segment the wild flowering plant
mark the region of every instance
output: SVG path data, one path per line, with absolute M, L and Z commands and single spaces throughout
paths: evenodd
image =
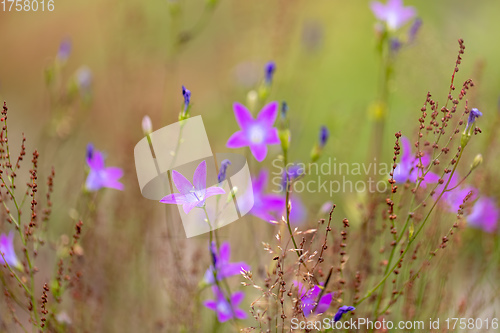
M 24 188 L 16 184 L 22 163 L 26 153 L 25 146 L 26 138 L 23 136 L 21 149 L 17 158 L 13 158 L 13 154 L 9 143 L 8 126 L 8 108 L 4 102 L 1 119 L 2 127 L 0 135 L 0 181 L 2 213 L 8 223 L 1 223 L 0 246 L 0 251 L 2 267 L 0 271 L 0 277 L 4 291 L 4 299 L 10 312 L 4 316 L 11 318 L 13 324 L 9 331 L 15 326 L 27 332 L 30 325 L 34 331 L 47 331 L 50 326 L 50 331 L 57 331 L 58 325 L 54 317 L 60 309 L 59 303 L 62 299 L 65 290 L 72 287 L 78 278 L 73 270 L 73 260 L 82 228 L 82 222 L 78 221 L 75 226 L 74 241 L 66 245 L 67 256 L 58 256 L 56 274 L 52 277 L 45 276 L 38 278 L 37 258 L 40 252 L 48 250 L 46 244 L 51 242 L 46 231 L 50 223 L 51 209 L 52 205 L 51 196 L 53 190 L 54 170 L 48 175 L 45 202 L 39 194 L 38 165 L 39 153 L 35 150 L 32 155 L 32 167 L 29 171 L 29 180 Z M 26 315 L 30 320 L 25 320 Z M 63 57 L 64 53 L 58 56 Z

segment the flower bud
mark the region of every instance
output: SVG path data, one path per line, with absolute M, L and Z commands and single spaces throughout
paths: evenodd
M 478 167 L 479 166 L 483 163 L 483 156 L 481 154 L 477 154 L 475 157 L 471 166 L 471 171 Z
M 182 94 L 184 99 L 183 108 L 179 115 L 179 120 L 181 121 L 189 118 L 189 111 L 191 95 L 191 91 L 185 88 L 185 86 L 182 86 Z
M 327 127 L 326 126 L 322 126 L 320 130 L 319 140 L 319 144 L 320 148 L 323 148 L 325 145 L 329 137 L 329 131 Z
M 151 118 L 147 115 L 143 117 L 142 122 L 142 129 L 145 136 L 148 136 L 152 131 L 152 123 Z
M 64 39 L 60 44 L 57 56 L 57 60 L 61 62 L 66 62 L 69 57 L 71 53 L 71 47 L 72 49 L 71 40 L 69 39 Z
M 226 178 L 227 169 L 230 164 L 231 166 L 231 162 L 227 159 L 226 159 L 222 161 L 221 164 L 218 175 L 218 181 L 219 183 L 223 182 Z
M 90 89 L 92 82 L 92 73 L 90 69 L 86 66 L 82 66 L 77 70 L 76 75 L 76 82 L 81 92 L 86 93 L 90 91 Z
M 266 84 L 270 85 L 272 82 L 273 76 L 276 69 L 276 64 L 273 62 L 271 61 L 267 63 L 265 67 L 265 80 Z
M 248 92 L 247 97 L 247 105 L 250 111 L 254 112 L 256 109 L 259 97 L 259 96 L 257 92 L 258 91 L 252 90 Z

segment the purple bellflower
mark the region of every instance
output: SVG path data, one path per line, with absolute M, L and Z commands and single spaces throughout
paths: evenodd
M 482 197 L 477 200 L 473 206 L 470 214 L 466 218 L 468 225 L 474 228 L 478 228 L 484 231 L 489 233 L 493 233 L 498 230 L 498 222 L 500 211 L 495 202 L 493 198 L 486 197 Z
M 22 266 L 17 257 L 15 253 L 14 246 L 14 233 L 11 231 L 8 235 L 2 234 L 0 236 L 0 252 L 4 255 L 0 257 L 0 262 L 5 265 L 6 263 L 13 268 L 21 268 Z
M 247 315 L 242 309 L 238 308 L 238 305 L 242 302 L 244 297 L 244 293 L 240 291 L 234 293 L 230 296 L 229 300 L 225 298 L 224 294 L 215 284 L 212 288 L 216 299 L 214 300 L 208 300 L 204 302 L 204 306 L 211 310 L 216 312 L 217 314 L 218 321 L 222 323 L 234 318 L 241 319 L 246 319 Z
M 263 107 L 256 119 L 253 118 L 249 110 L 244 106 L 236 102 L 233 106 L 235 117 L 241 130 L 233 134 L 229 139 L 227 143 L 227 148 L 239 148 L 249 146 L 252 153 L 256 159 L 256 160 L 260 162 L 264 160 L 267 154 L 267 145 L 280 144 L 280 141 L 277 129 L 273 126 L 277 116 L 278 106 L 278 102 L 271 102 Z
M 104 187 L 117 189 L 118 190 L 123 190 L 123 184 L 118 181 L 123 175 L 122 169 L 115 167 L 105 167 L 104 158 L 103 153 L 95 149 L 92 144 L 88 144 L 86 160 L 90 170 L 87 177 L 85 185 L 86 189 L 90 191 L 96 191 Z
M 206 272 L 204 277 L 204 281 L 209 284 L 213 284 L 216 283 L 214 279 L 216 275 L 217 281 L 219 281 L 231 276 L 239 275 L 244 268 L 245 272 L 250 270 L 250 266 L 244 262 L 240 262 L 230 263 L 230 253 L 231 251 L 229 242 L 223 242 L 220 247 L 218 251 L 215 243 L 212 243 L 211 248 L 212 258 L 215 263 L 215 275 L 214 272 L 214 266 L 212 265 Z
M 303 284 L 297 281 L 293 281 L 293 283 L 298 289 L 298 293 L 301 303 L 302 311 L 307 319 L 311 314 L 318 315 L 323 313 L 327 311 L 333 299 L 333 293 L 327 293 L 322 295 L 322 296 L 318 303 L 317 300 L 321 292 L 321 287 L 316 285 L 312 288 L 306 291 L 306 287 Z
M 218 175 L 218 181 L 219 183 L 223 182 L 226 178 L 227 169 L 230 164 L 231 166 L 231 162 L 227 159 L 224 159 L 221 163 L 221 164 Z
M 355 307 L 351 306 L 341 306 L 335 315 L 334 318 L 334 322 L 340 321 L 343 315 L 344 314 L 355 310 Z
M 276 69 L 276 66 L 274 62 L 271 61 L 267 63 L 265 67 L 265 80 L 266 84 L 271 84 L 274 73 Z
M 214 186 L 206 189 L 207 168 L 205 159 L 197 166 L 193 176 L 193 184 L 181 174 L 175 170 L 172 171 L 172 178 L 177 190 L 181 193 L 176 193 L 170 194 L 162 198 L 159 202 L 170 204 L 182 205 L 185 213 L 188 214 L 194 207 L 204 207 L 206 199 L 212 196 L 226 193 L 222 188 Z
M 411 146 L 407 137 L 401 137 L 402 148 L 402 152 L 401 156 L 400 161 L 394 171 L 394 175 L 393 177 L 396 182 L 402 184 L 409 180 L 412 183 L 417 183 L 418 177 L 422 177 L 422 169 L 418 169 L 417 166 L 421 160 L 424 170 L 429 166 L 430 160 L 429 156 L 425 155 L 421 157 L 421 159 L 416 158 L 414 154 L 412 154 L 411 150 Z M 427 183 L 435 183 L 439 181 L 439 177 L 436 173 L 429 172 L 425 177 L 420 186 L 424 188 Z
M 412 6 L 404 7 L 403 0 L 388 0 L 385 5 L 379 2 L 371 2 L 370 6 L 372 11 L 378 20 L 382 21 L 386 23 L 388 28 L 392 30 L 396 30 L 402 26 L 416 15 L 416 11 Z
M 278 214 L 282 211 L 284 206 L 285 200 L 283 196 L 278 194 L 268 194 L 264 193 L 267 187 L 268 175 L 267 170 L 262 169 L 257 178 L 252 179 L 253 194 L 254 204 L 249 213 L 268 222 L 278 219 Z

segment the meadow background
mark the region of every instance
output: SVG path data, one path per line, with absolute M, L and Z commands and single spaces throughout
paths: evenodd
M 269 99 L 288 102 L 292 136 L 291 161 L 307 159 L 321 125 L 326 125 L 332 134 L 323 155 L 347 163 L 364 162 L 369 154 L 371 126 L 370 107 L 376 98 L 379 66 L 375 48 L 374 18 L 367 1 L 318 0 L 314 1 L 219 1 L 214 9 L 209 9 L 203 0 L 168 1 L 112 0 L 56 1 L 54 12 L 0 12 L 0 100 L 6 100 L 9 107 L 9 139 L 13 147 L 20 146 L 23 131 L 27 138 L 26 148 L 29 153 L 36 148 L 40 153 L 40 178 L 45 179 L 53 165 L 56 171 L 52 214 L 48 238 L 57 241 L 62 234 L 71 235 L 85 177 L 85 149 L 89 141 L 107 154 L 107 164 L 124 168 L 124 192 L 107 190 L 99 194 L 88 222 L 84 220 L 83 255 L 79 259 L 86 286 L 81 291 L 92 310 L 73 309 L 69 317 L 81 316 L 88 325 L 84 331 L 115 332 L 175 332 L 185 328 L 185 316 L 195 314 L 203 327 L 213 327 L 212 312 L 201 308 L 193 309 L 192 295 L 179 292 L 176 261 L 168 245 L 166 223 L 173 224 L 176 246 L 182 251 L 182 260 L 177 263 L 189 268 L 188 285 L 195 288 L 210 263 L 206 236 L 185 240 L 180 221 L 166 215 L 164 206 L 141 197 L 135 172 L 133 147 L 143 136 L 141 121 L 146 114 L 150 116 L 156 129 L 176 121 L 182 105 L 181 85 L 192 91 L 191 115 L 202 115 L 213 152 L 226 152 L 226 140 L 237 128 L 232 109 L 233 101 L 245 103 L 247 93 L 262 81 L 265 64 L 272 59 L 277 67 Z M 414 136 L 420 109 L 429 90 L 435 98 L 445 100 L 457 52 L 457 38 L 465 39 L 466 51 L 456 82 L 471 78 L 476 84 L 468 98 L 471 105 L 482 110 L 481 127 L 483 134 L 472 141 L 463 168 L 464 175 L 477 152 L 483 154 L 482 171 L 470 180 L 489 195 L 500 195 L 497 167 L 499 156 L 497 133 L 499 121 L 500 71 L 498 38 L 500 31 L 500 1 L 408 0 L 404 4 L 415 6 L 423 24 L 414 43 L 401 50 L 395 64 L 395 74 L 390 83 L 391 98 L 384 142 L 384 158 L 390 163 L 395 131 Z M 221 230 L 222 238 L 231 241 L 234 261 L 244 260 L 256 266 L 263 252 L 259 241 L 272 241 L 274 228 L 263 221 L 249 216 Z M 301 197 L 309 213 L 308 226 L 315 226 L 319 209 L 328 199 L 338 205 L 336 213 L 357 225 L 356 209 L 351 206 L 356 193 L 330 195 L 319 193 Z M 78 99 L 68 105 L 55 98 L 82 66 L 87 66 L 93 75 L 89 99 Z M 61 41 L 71 40 L 72 51 L 61 73 L 61 86 L 54 91 L 47 87 L 45 70 L 53 64 Z M 48 254 L 37 258 L 41 273 L 36 277 L 40 286 L 53 272 L 55 259 Z M 54 131 L 54 114 L 73 111 L 72 122 Z M 466 249 L 472 261 L 482 263 L 481 241 Z M 277 146 L 269 151 L 271 156 L 280 153 Z M 243 304 L 247 305 L 254 299 L 248 294 Z M 216 329 L 232 331 L 234 327 L 221 326 Z M 18 176 L 27 178 L 27 166 Z M 262 164 L 270 168 L 270 157 Z M 471 261 L 463 261 L 465 270 Z

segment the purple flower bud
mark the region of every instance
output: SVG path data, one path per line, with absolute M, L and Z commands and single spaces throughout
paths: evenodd
M 182 86 L 182 94 L 184 98 L 184 112 L 186 112 L 188 107 L 189 107 L 191 95 L 191 91 L 185 88 L 185 86 Z
M 326 126 L 322 126 L 320 130 L 319 140 L 319 144 L 321 148 L 323 148 L 327 141 L 329 137 L 329 131 L 327 127 Z
M 483 115 L 482 114 L 477 108 L 472 108 L 469 114 L 467 128 L 475 122 L 476 118 L 477 118 Z
M 226 178 L 226 174 L 228 166 L 232 164 L 231 163 L 228 159 L 226 159 L 221 162 L 220 170 L 219 168 L 218 181 L 219 183 L 223 182 Z
M 350 312 L 355 310 L 355 307 L 351 306 L 342 306 L 342 308 L 341 306 L 336 314 L 335 313 L 334 320 L 336 322 L 338 321 L 342 318 L 343 314 Z
M 390 48 L 393 53 L 396 53 L 400 50 L 402 46 L 402 42 L 397 38 L 391 38 L 390 41 Z
M 90 142 L 87 146 L 86 156 L 87 160 L 92 160 L 94 149 L 93 145 Z
M 288 104 L 284 101 L 283 100 L 281 107 L 281 115 L 280 113 L 281 118 L 285 119 L 287 114 L 289 107 L 288 109 Z
M 71 52 L 72 44 L 71 46 L 71 41 L 69 38 L 65 38 L 60 44 L 58 52 L 57 57 L 60 61 L 65 61 L 68 59 Z
M 145 135 L 149 135 L 152 131 L 152 122 L 150 117 L 146 115 L 146 116 L 143 117 L 142 124 L 142 128 L 143 132 Z
M 276 66 L 274 62 L 272 61 L 271 61 L 267 63 L 265 67 L 265 80 L 267 84 L 271 84 L 274 73 L 276 69 Z
M 408 42 L 411 43 L 415 40 L 416 36 L 422 25 L 422 21 L 420 18 L 416 18 L 411 26 L 409 30 L 408 37 Z
M 79 89 L 83 92 L 87 92 L 90 88 L 92 81 L 92 73 L 90 69 L 86 66 L 81 66 L 77 71 L 76 75 L 76 79 Z
M 216 266 L 217 268 L 217 247 L 215 242 L 212 242 L 210 245 L 209 249 L 212 257 L 212 262 L 215 268 Z

